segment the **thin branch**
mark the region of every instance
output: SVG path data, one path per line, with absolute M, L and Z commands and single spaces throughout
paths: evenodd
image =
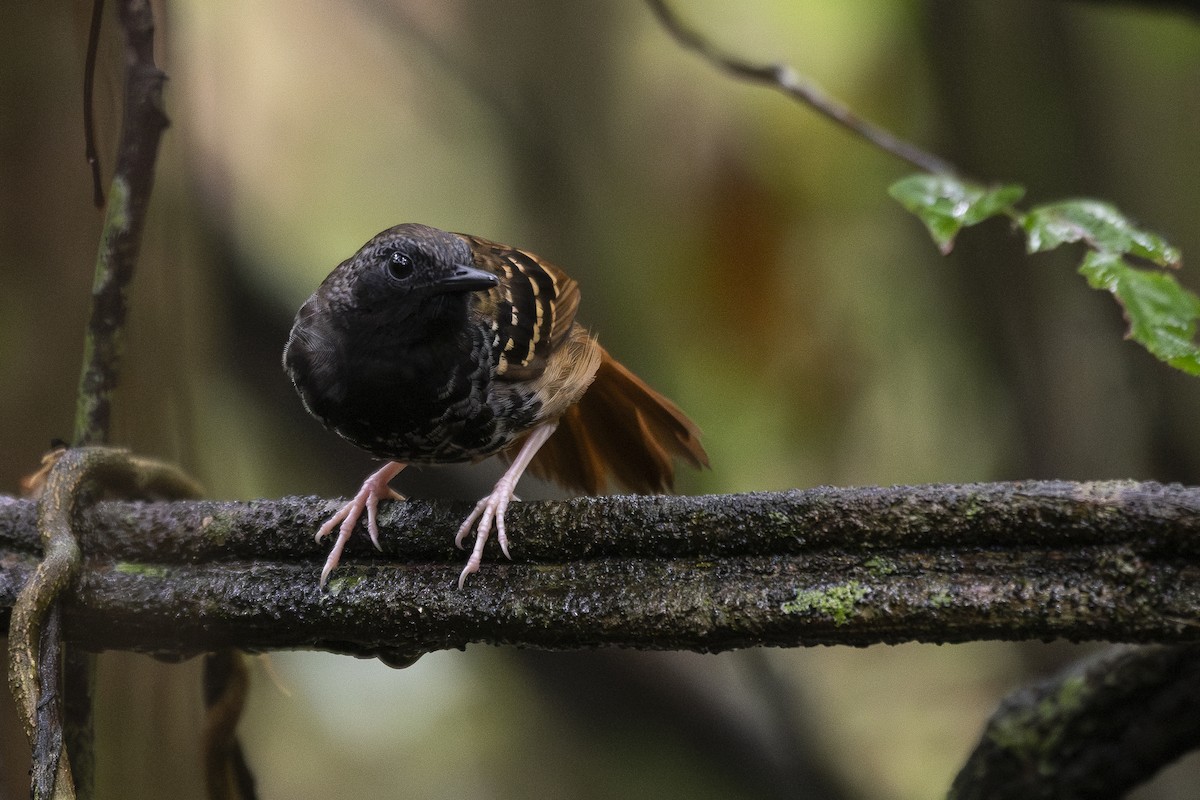
M 118 384 L 123 327 L 127 312 L 127 288 L 133 275 L 150 196 L 159 141 L 168 121 L 162 107 L 162 88 L 166 75 L 156 67 L 153 56 L 154 25 L 149 2 L 127 0 L 121 4 L 120 17 L 125 36 L 125 75 L 123 123 L 116 167 L 109 195 L 109 203 L 95 268 L 92 309 L 85 346 L 85 353 L 78 394 L 74 440 L 75 445 L 103 444 L 108 440 L 112 394 Z
M 861 118 L 849 108 L 804 79 L 790 66 L 783 64 L 756 64 L 724 52 L 682 21 L 664 0 L 646 0 L 660 23 L 681 46 L 698 54 L 717 67 L 743 80 L 763 84 L 777 89 L 883 150 L 926 172 L 954 174 L 956 170 L 948 162 L 909 143 L 881 127 Z
M 1185 12 L 1195 15 L 1200 15 L 1200 0 L 1071 0 L 1072 3 L 1088 2 L 1103 6 L 1108 5 L 1122 6 L 1131 8 L 1139 7 L 1153 11 L 1166 11 Z
M 514 563 L 490 548 L 483 570 L 460 592 L 454 585 L 464 555 L 448 543 L 467 506 L 413 501 L 384 506 L 384 554 L 375 553 L 364 537 L 354 537 L 326 592 L 318 591 L 317 574 L 326 549 L 311 534 L 332 508 L 316 497 L 251 502 L 101 503 L 82 514 L 80 543 L 86 558 L 64 621 L 70 642 L 92 649 L 129 649 L 179 658 L 229 646 L 247 649 L 312 648 L 405 661 L 425 652 L 480 642 L 567 650 L 601 645 L 710 651 L 744 647 L 1055 638 L 1133 642 L 1175 642 L 1200 640 L 1200 583 L 1200 489 L 1132 482 L 1032 483 L 795 491 L 787 493 L 700 497 L 613 497 L 521 504 L 510 512 Z M 0 505 L 0 603 L 8 603 L 31 569 L 37 549 L 27 502 Z
M 85 147 L 85 157 L 91 171 L 93 186 L 93 202 L 97 208 L 102 208 L 104 204 L 100 162 L 95 140 L 94 108 L 93 95 L 99 39 L 103 16 L 104 0 L 93 0 L 92 13 L 90 21 L 84 71 L 83 102 L 83 112 Z

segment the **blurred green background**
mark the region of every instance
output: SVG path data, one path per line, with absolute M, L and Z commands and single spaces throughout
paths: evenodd
M 682 478 L 684 493 L 1031 478 L 1131 478 L 1200 483 L 1200 387 L 1124 340 L 1119 308 L 1073 273 L 1079 252 L 1025 258 L 1020 238 L 998 222 L 967 232 L 947 259 L 885 191 L 907 168 L 775 93 L 732 81 L 674 44 L 637 0 L 359 0 L 355 2 L 188 0 L 156 5 L 170 119 L 136 281 L 114 442 L 183 463 L 220 499 L 352 492 L 372 463 L 305 415 L 278 363 L 292 314 L 327 272 L 383 227 L 414 220 L 520 245 L 564 266 L 583 288 L 582 319 L 614 354 L 683 406 L 703 429 L 714 469 Z M 1073 645 L 993 644 L 779 650 L 707 655 L 613 651 L 559 654 L 481 647 L 429 655 L 404 672 L 329 654 L 283 653 L 255 659 L 243 736 L 263 797 L 703 797 L 926 798 L 943 793 L 1000 696 L 1086 653 Z M 1185 263 L 1200 251 L 1200 31 L 1190 18 L 1127 7 L 1034 0 L 753 0 L 675 0 L 678 13 L 724 46 L 752 60 L 788 62 L 864 115 L 948 158 L 976 178 L 1024 182 L 1029 204 L 1080 195 L 1102 197 L 1184 249 Z M 2 491 L 13 491 L 53 437 L 69 438 L 100 214 L 91 206 L 80 97 L 89 4 L 16 2 L 0 4 L 0 438 Z M 102 797 L 198 797 L 199 667 L 108 653 L 101 659 L 98 761 Z M 120 46 L 109 2 L 96 95 L 106 177 L 119 131 Z M 474 499 L 499 473 L 491 466 L 405 472 L 396 486 L 414 495 Z M 25 797 L 25 748 L 8 707 L 0 737 L 0 792 Z M 1139 792 L 1141 799 L 1194 796 L 1186 763 Z M 555 495 L 526 482 L 524 497 Z

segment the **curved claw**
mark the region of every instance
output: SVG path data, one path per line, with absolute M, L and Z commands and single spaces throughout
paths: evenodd
M 378 551 L 383 552 L 379 539 L 380 534 L 377 522 L 377 510 L 378 502 L 383 499 L 389 499 L 397 501 L 405 501 L 405 496 L 394 490 L 389 486 L 385 482 L 381 489 L 386 493 L 386 497 L 374 496 L 374 502 L 368 501 L 367 505 L 368 523 L 368 530 L 372 543 Z
M 508 542 L 503 525 L 503 516 L 497 516 L 497 541 L 504 556 L 511 562 L 512 558 L 508 548 Z
M 497 537 L 497 541 L 503 554 L 508 560 L 512 560 L 508 547 L 508 541 L 505 528 L 505 520 L 504 515 L 510 501 L 515 498 L 511 494 L 506 497 L 502 497 L 495 514 L 495 525 Z
M 327 520 L 317 531 L 315 535 L 315 541 L 319 543 L 328 535 L 350 514 L 353 509 L 354 502 L 352 501 L 342 506 L 340 510 Z
M 465 581 L 468 576 L 478 571 L 479 567 L 479 563 L 471 563 L 474 561 L 470 559 L 460 574 L 458 581 L 458 587 L 460 590 L 464 588 Z
M 378 499 L 373 502 L 369 500 L 366 507 L 367 515 L 367 526 L 370 539 L 376 550 L 382 552 L 382 548 L 379 541 L 379 531 L 377 521 L 377 511 Z
M 461 590 L 469 575 L 479 570 L 485 545 L 494 525 L 498 543 L 505 557 L 511 559 L 505 525 L 505 513 L 512 500 L 516 499 L 515 490 L 518 481 L 537 451 L 556 429 L 557 423 L 551 421 L 536 428 L 529 434 L 516 457 L 489 495 L 479 500 L 472 511 L 460 526 L 455 536 L 455 544 L 462 550 L 465 537 L 474 526 L 476 533 L 475 543 L 467 563 L 459 577 L 458 585 Z
M 324 588 L 329 575 L 338 564 L 345 546 L 351 535 L 364 508 L 369 502 L 369 498 L 364 498 L 360 492 L 321 526 L 317 532 L 315 538 L 319 542 L 337 527 L 338 535 L 323 567 L 319 581 L 319 587 Z
M 330 574 L 337 566 L 345 546 L 365 510 L 367 514 L 368 530 L 372 541 L 377 549 L 381 549 L 377 521 L 378 503 L 384 499 L 404 499 L 389 487 L 388 482 L 406 466 L 398 462 L 390 462 L 366 479 L 354 497 L 344 505 L 318 529 L 314 539 L 319 542 L 337 527 L 338 535 L 323 567 L 319 582 L 320 587 L 324 587 Z
M 461 550 L 463 540 L 468 532 L 475 527 L 475 540 L 469 559 L 459 578 L 459 588 L 462 588 L 468 575 L 477 572 L 482 561 L 484 547 L 491 533 L 494 524 L 498 533 L 498 538 L 503 535 L 503 508 L 507 507 L 511 494 L 505 490 L 502 481 L 491 494 L 481 499 L 460 527 L 454 541 Z M 502 548 L 507 556 L 507 540 L 505 536 L 502 540 Z
M 475 523 L 479 518 L 490 497 L 490 495 L 479 500 L 473 510 L 466 518 L 457 531 L 454 540 L 455 546 L 461 549 L 465 549 L 463 543 L 466 536 L 471 530 Z

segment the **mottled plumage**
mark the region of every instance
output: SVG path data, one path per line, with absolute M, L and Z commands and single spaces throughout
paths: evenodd
M 675 456 L 699 467 L 708 463 L 696 429 L 681 411 L 610 357 L 575 319 L 580 296 L 576 283 L 555 266 L 528 252 L 479 238 L 406 223 L 380 233 L 334 270 L 300 309 L 284 352 L 284 365 L 308 411 L 348 441 L 390 462 L 366 480 L 358 494 L 317 533 L 319 539 L 337 527 L 340 533 L 321 577 L 325 581 L 364 510 L 373 541 L 379 544 L 375 513 L 379 500 L 397 496 L 386 485 L 407 463 L 440 464 L 477 460 L 499 453 L 513 462 L 490 496 L 483 498 L 458 532 L 456 543 L 476 526 L 476 544 L 459 583 L 478 568 L 492 524 L 507 556 L 504 512 L 524 469 L 586 493 L 603 492 L 610 479 L 636 492 L 658 492 L 672 487 Z

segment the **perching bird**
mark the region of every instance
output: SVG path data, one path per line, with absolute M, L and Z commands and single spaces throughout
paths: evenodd
M 672 403 L 612 358 L 575 319 L 580 296 L 576 283 L 555 266 L 533 254 L 487 240 L 416 224 L 402 224 L 379 233 L 333 271 L 299 310 L 283 356 L 284 366 L 308 411 L 332 431 L 388 463 L 366 479 L 358 493 L 317 531 L 318 541 L 338 527 L 339 534 L 320 576 L 323 586 L 365 509 L 370 536 L 378 548 L 377 504 L 385 498 L 403 499 L 387 485 L 406 465 L 473 462 L 498 453 L 511 463 L 491 494 L 481 499 L 456 533 L 457 546 L 475 526 L 475 545 L 458 583 L 477 570 L 493 524 L 503 553 L 509 556 L 504 515 L 524 470 L 588 494 L 600 494 L 611 481 L 635 492 L 654 493 L 672 488 L 676 456 L 696 467 L 708 466 L 696 426 Z

